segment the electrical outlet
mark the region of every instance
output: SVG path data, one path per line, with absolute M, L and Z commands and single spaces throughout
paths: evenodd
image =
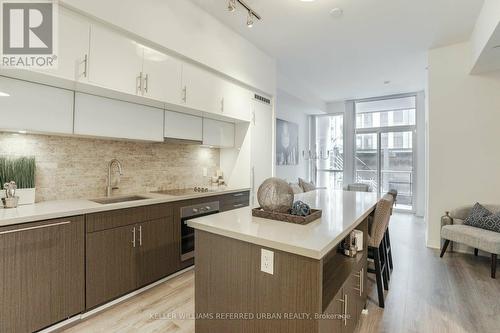
M 274 252 L 265 249 L 261 249 L 261 271 L 272 275 L 274 274 Z
M 202 170 L 203 174 L 203 177 L 207 177 L 208 172 L 207 168 L 203 168 Z

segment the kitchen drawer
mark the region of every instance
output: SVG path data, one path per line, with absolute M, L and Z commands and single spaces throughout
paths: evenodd
M 86 229 L 87 233 L 105 230 L 152 220 L 159 219 L 165 217 L 169 217 L 173 215 L 172 205 L 168 204 L 161 204 L 157 205 L 152 205 L 137 207 L 114 210 L 90 214 L 86 215 Z
M 243 192 L 234 193 L 223 195 L 221 201 L 221 205 L 222 211 L 226 211 L 230 210 L 244 207 L 249 205 L 249 191 L 245 191 Z

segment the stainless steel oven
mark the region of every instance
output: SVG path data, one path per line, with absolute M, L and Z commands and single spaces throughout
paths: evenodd
M 213 202 L 202 203 L 190 206 L 181 207 L 180 218 L 181 216 L 181 261 L 185 261 L 190 259 L 194 257 L 195 238 L 194 233 L 194 229 L 187 225 L 187 221 L 193 219 L 200 217 L 218 213 L 220 204 L 219 205 L 219 201 L 211 201 Z

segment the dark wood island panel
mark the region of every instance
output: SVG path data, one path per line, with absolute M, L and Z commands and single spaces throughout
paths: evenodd
M 274 252 L 274 275 L 260 271 L 261 250 L 265 247 L 196 229 L 195 309 L 197 333 L 220 333 L 231 332 L 252 333 L 263 332 L 286 333 L 341 332 L 353 332 L 366 301 L 366 293 L 363 289 L 367 262 L 366 239 L 368 227 L 368 222 L 366 218 L 357 228 L 365 233 L 364 250 L 355 258 L 349 258 L 337 252 L 336 247 L 321 260 L 314 259 L 273 249 L 268 249 Z

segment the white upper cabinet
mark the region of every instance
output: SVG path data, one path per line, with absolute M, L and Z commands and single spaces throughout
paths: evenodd
M 250 121 L 252 112 L 252 93 L 248 90 L 240 86 L 228 81 L 224 81 L 223 86 L 223 105 L 222 114 L 239 120 Z
M 88 74 L 89 45 L 90 23 L 83 17 L 61 6 L 59 8 L 59 26 L 58 31 L 59 35 L 58 52 L 58 66 L 54 69 L 40 69 L 35 71 L 74 81 L 86 81 Z
M 231 123 L 209 119 L 203 118 L 203 144 L 205 145 L 217 147 L 222 148 L 230 148 L 234 147 L 235 143 L 235 127 L 233 123 Z
M 165 111 L 165 132 L 164 137 L 169 138 L 187 140 L 197 141 L 201 142 L 203 139 L 203 125 L 202 118 L 196 116 L 175 112 L 169 111 Z
M 155 108 L 86 94 L 76 93 L 75 98 L 75 110 L 74 133 L 78 135 L 86 135 L 100 137 L 117 138 L 163 142 L 163 136 L 164 110 Z
M 143 78 L 142 95 L 157 100 L 174 104 L 181 104 L 181 87 L 182 63 L 177 59 L 148 47 L 144 47 L 143 74 Z
M 190 64 L 184 62 L 182 72 L 182 99 L 185 106 L 198 110 L 221 115 L 223 106 L 222 87 L 222 80 L 212 73 Z
M 40 132 L 66 134 L 71 134 L 73 130 L 73 99 L 74 95 L 72 91 L 52 87 L 4 77 L 0 77 L 0 92 L 5 96 L 0 96 L 0 130 L 24 130 L 36 132 Z
M 89 63 L 89 81 L 94 84 L 111 89 L 130 94 L 139 94 L 143 83 L 141 77 L 144 47 L 129 38 L 99 24 L 96 24 L 91 26 L 90 51 L 91 55 Z

